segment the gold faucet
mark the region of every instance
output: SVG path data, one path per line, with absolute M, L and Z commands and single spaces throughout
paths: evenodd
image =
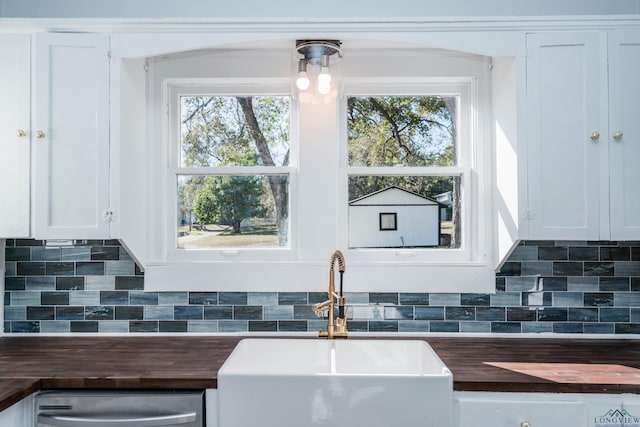
M 341 338 L 347 338 L 347 317 L 345 311 L 345 299 L 342 294 L 342 279 L 345 268 L 345 262 L 343 254 L 337 249 L 331 256 L 330 263 L 328 291 L 328 300 L 313 305 L 312 309 L 316 315 L 321 316 L 326 311 L 328 311 L 328 323 L 326 331 L 320 331 L 318 336 L 330 339 Z M 335 273 L 334 268 L 336 260 L 338 261 L 338 270 L 340 274 L 340 284 L 339 295 L 335 290 Z M 335 317 L 334 309 L 336 301 L 338 305 L 338 316 Z

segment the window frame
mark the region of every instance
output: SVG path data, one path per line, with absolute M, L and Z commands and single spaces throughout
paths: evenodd
M 476 261 L 480 234 L 479 230 L 473 228 L 473 224 L 483 222 L 478 216 L 485 215 L 479 211 L 477 191 L 478 185 L 471 176 L 477 175 L 477 140 L 479 131 L 478 126 L 477 81 L 477 77 L 430 77 L 426 78 L 386 77 L 376 78 L 345 79 L 339 108 L 340 144 L 339 176 L 340 180 L 339 196 L 340 224 L 340 246 L 345 248 L 345 256 L 357 262 L 372 263 L 386 262 L 390 263 L 405 262 L 409 259 L 415 264 L 443 264 Z M 348 177 L 357 176 L 461 176 L 461 248 L 418 248 L 414 249 L 394 248 L 349 248 L 348 235 Z M 448 95 L 459 96 L 459 103 L 457 151 L 458 165 L 446 167 L 440 166 L 374 166 L 368 167 L 348 165 L 347 114 L 347 101 L 349 96 L 436 96 Z
M 387 61 L 375 72 L 384 77 L 361 77 L 372 75 L 366 52 L 359 58 L 351 53 L 338 68 L 339 98 L 329 105 L 302 104 L 298 101 L 289 70 L 266 66 L 263 78 L 235 78 L 231 75 L 247 75 L 234 59 L 246 56 L 245 52 L 230 57 L 231 66 L 220 69 L 205 69 L 212 61 L 185 61 L 182 70 L 175 63 L 151 62 L 148 74 L 147 99 L 153 106 L 147 110 L 147 152 L 139 157 L 148 169 L 147 183 L 148 193 L 142 195 L 141 211 L 149 214 L 137 218 L 137 225 L 148 221 L 140 243 L 144 247 L 145 289 L 157 291 L 187 290 L 192 291 L 326 291 L 328 256 L 336 249 L 342 249 L 348 264 L 347 292 L 492 292 L 495 288 L 495 243 L 493 208 L 495 176 L 493 169 L 495 152 L 491 100 L 490 58 L 458 53 L 446 54 L 416 52 L 399 52 L 414 67 L 398 66 L 397 61 Z M 347 212 L 346 175 L 341 176 L 346 158 L 346 147 L 340 137 L 345 126 L 340 116 L 343 83 L 375 83 L 383 85 L 393 81 L 396 89 L 404 87 L 402 76 L 417 74 L 425 76 L 454 76 L 445 78 L 405 77 L 404 82 L 428 84 L 445 80 L 453 83 L 476 81 L 478 112 L 474 116 L 478 139 L 471 168 L 465 169 L 465 187 L 478 211 L 468 218 L 476 236 L 469 259 L 418 260 L 415 251 L 399 250 L 384 258 L 358 257 L 344 249 Z M 254 90 L 271 83 L 288 87 L 291 95 L 291 146 L 290 167 L 295 168 L 290 177 L 290 204 L 291 250 L 267 257 L 259 251 L 229 252 L 214 259 L 210 257 L 176 259 L 171 252 L 177 205 L 169 200 L 175 186 L 174 180 L 167 180 L 170 148 L 168 86 L 169 82 L 185 86 L 204 86 L 208 82 L 235 82 L 250 90 L 248 94 L 259 94 Z M 267 55 L 268 60 L 281 65 L 282 57 Z M 352 57 L 356 63 L 345 66 Z M 251 252 L 256 256 L 246 257 Z
M 379 212 L 379 227 L 378 231 L 395 231 L 398 229 L 397 224 L 397 212 Z M 390 222 L 389 225 L 384 224 L 387 222 Z M 388 217 L 390 219 L 384 219 Z
M 167 256 L 168 261 L 182 262 L 195 261 L 201 262 L 256 261 L 281 261 L 294 259 L 297 252 L 296 212 L 294 203 L 297 174 L 297 102 L 291 93 L 290 79 L 270 78 L 251 79 L 243 78 L 164 78 L 163 103 L 167 109 L 167 165 L 165 173 L 166 208 L 170 218 L 178 218 L 177 176 L 204 176 L 288 176 L 289 190 L 288 247 L 243 247 L 192 249 L 182 249 L 177 247 L 177 221 L 166 220 L 165 225 Z M 181 96 L 288 96 L 290 100 L 290 132 L 289 137 L 290 153 L 288 166 L 224 166 L 202 167 L 184 167 L 180 165 L 181 133 Z

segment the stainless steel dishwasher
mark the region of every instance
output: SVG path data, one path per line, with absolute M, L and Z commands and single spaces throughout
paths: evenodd
M 161 427 L 204 427 L 204 392 L 168 391 L 155 392 L 79 391 L 42 391 L 35 397 L 35 427 Z

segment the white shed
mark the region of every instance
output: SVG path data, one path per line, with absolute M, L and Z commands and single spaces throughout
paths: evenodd
M 441 204 L 428 198 L 395 186 L 391 186 L 369 194 L 349 202 L 349 247 L 353 248 L 416 247 L 429 247 L 438 246 L 440 241 L 440 212 Z

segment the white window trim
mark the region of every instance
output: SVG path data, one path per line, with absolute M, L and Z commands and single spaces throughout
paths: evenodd
M 150 201 L 157 200 L 164 211 L 155 216 L 147 228 L 151 249 L 149 261 L 145 263 L 145 289 L 152 291 L 173 291 L 177 289 L 195 291 L 326 291 L 328 259 L 333 249 L 344 249 L 344 226 L 347 208 L 346 193 L 333 195 L 313 204 L 313 210 L 299 199 L 309 201 L 309 192 L 326 192 L 328 184 L 338 192 L 346 176 L 340 169 L 339 157 L 347 155 L 339 150 L 340 119 L 338 105 L 321 111 L 320 117 L 309 121 L 308 113 L 317 111 L 314 106 L 295 105 L 294 96 L 292 102 L 291 167 L 305 166 L 305 172 L 291 175 L 291 251 L 281 259 L 259 256 L 242 259 L 234 252 L 213 260 L 209 258 L 181 260 L 169 258 L 174 239 L 175 205 L 167 197 L 174 192 L 167 186 L 168 152 L 158 153 L 155 159 L 164 159 L 159 164 L 154 160 L 150 162 Z M 347 250 L 346 292 L 493 292 L 495 288 L 495 274 L 492 247 L 494 238 L 491 217 L 493 148 L 490 123 L 491 111 L 488 70 L 479 80 L 473 95 L 478 97 L 479 114 L 472 117 L 478 144 L 472 164 L 477 167 L 462 170 L 466 190 L 470 190 L 471 206 L 478 206 L 478 215 L 468 218 L 470 227 L 477 231 L 477 242 L 482 242 L 469 259 L 422 262 L 416 262 L 411 252 L 397 251 L 390 260 L 358 259 Z M 167 109 L 168 83 L 192 88 L 208 82 L 239 82 L 243 80 L 226 78 L 186 79 L 159 77 L 163 83 L 156 89 L 151 87 L 151 93 L 157 93 L 156 117 L 162 117 L 160 136 L 167 151 L 169 130 L 168 115 L 162 113 Z M 244 79 L 247 93 L 253 94 L 267 82 L 279 81 L 284 86 L 293 84 L 289 79 Z M 308 214 L 317 210 L 323 215 L 320 227 L 312 226 L 310 231 Z M 446 81 L 452 84 L 468 82 L 473 78 L 453 78 Z M 304 155 L 294 148 L 298 139 L 305 151 Z M 403 85 L 394 84 L 394 94 L 403 94 L 399 90 Z M 443 81 L 439 79 L 421 79 L 425 86 L 428 82 Z M 294 116 L 299 107 L 306 119 Z M 377 79 L 356 79 L 370 84 Z M 377 78 L 380 84 L 391 81 L 386 78 Z M 311 134 L 321 129 L 321 136 Z M 416 79 L 411 79 L 409 84 L 415 86 Z M 154 249 L 152 242 L 159 243 Z M 155 182 L 153 177 L 162 178 Z
M 297 169 L 297 109 L 296 102 L 290 94 L 290 79 L 202 78 L 191 79 L 169 78 L 163 80 L 163 104 L 167 106 L 167 153 L 168 163 L 165 176 L 166 180 L 165 185 L 167 197 L 166 208 L 170 218 L 177 218 L 177 206 L 176 177 L 180 175 L 243 175 L 247 176 L 262 175 L 288 175 L 290 203 L 295 194 Z M 256 96 L 279 95 L 290 96 L 291 101 L 290 124 L 290 157 L 289 166 L 180 167 L 180 157 L 181 127 L 175 119 L 181 115 L 180 97 L 186 95 L 247 96 Z M 287 247 L 259 248 L 239 248 L 179 249 L 176 244 L 177 226 L 175 221 L 166 221 L 166 234 L 167 260 L 179 262 L 279 261 L 294 259 L 297 250 L 295 202 L 289 205 L 289 234 Z
M 420 264 L 441 264 L 478 261 L 477 252 L 478 230 L 472 229 L 472 223 L 475 217 L 471 212 L 479 213 L 474 190 L 478 188 L 472 178 L 474 169 L 478 166 L 474 156 L 477 146 L 476 119 L 474 113 L 476 105 L 476 78 L 402 78 L 396 79 L 392 78 L 376 79 L 361 79 L 344 82 L 344 93 L 341 101 L 339 119 L 342 138 L 340 146 L 339 174 L 340 178 L 339 204 L 340 210 L 340 247 L 344 248 L 345 256 L 354 261 L 366 263 L 377 263 L 384 262 L 393 264 L 400 262 Z M 382 249 L 348 248 L 348 196 L 346 192 L 348 177 L 355 175 L 410 176 L 460 176 L 462 189 L 461 201 L 462 209 L 462 236 L 461 247 L 453 249 L 433 248 L 409 249 L 396 248 L 392 249 Z M 458 134 L 458 165 L 449 167 L 358 167 L 348 166 L 348 150 L 346 138 L 346 101 L 349 96 L 404 96 L 414 96 L 454 95 L 459 97 L 461 106 L 457 124 Z

